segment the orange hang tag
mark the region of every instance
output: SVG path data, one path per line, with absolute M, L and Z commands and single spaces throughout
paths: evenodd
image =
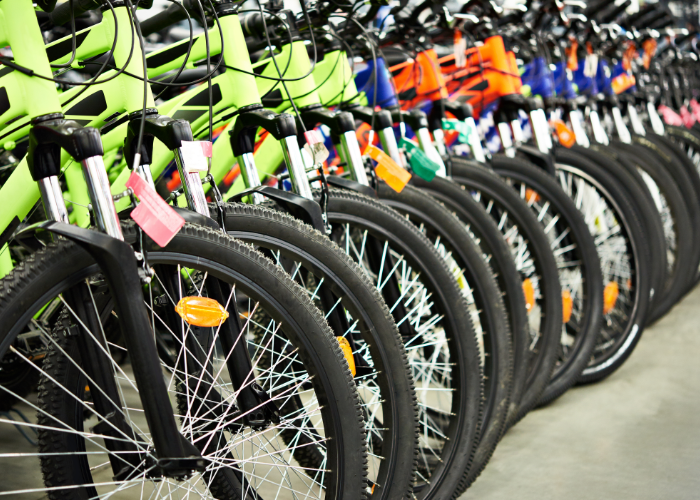
M 559 120 L 553 120 L 554 129 L 560 144 L 567 148 L 571 148 L 575 144 L 576 138 L 575 134 L 563 121 Z
M 577 58 L 578 41 L 572 38 L 570 46 L 566 48 L 567 62 L 567 68 L 575 72 L 578 68 L 578 56 Z
M 623 55 L 622 60 L 622 68 L 626 71 L 632 70 L 632 60 L 637 57 L 637 52 L 635 43 L 629 43 Z
M 642 45 L 644 51 L 643 56 L 643 65 L 645 69 L 649 69 L 651 60 L 654 55 L 655 55 L 657 47 L 657 43 L 655 39 L 650 38 L 644 41 Z
M 623 93 L 630 88 L 635 85 L 636 81 L 634 76 L 627 73 L 622 73 L 612 79 L 611 83 L 613 91 L 617 94 Z
M 400 193 L 411 179 L 411 174 L 399 165 L 389 156 L 375 146 L 370 144 L 364 153 L 368 155 L 377 163 L 375 170 L 376 175 L 385 182 L 395 191 Z

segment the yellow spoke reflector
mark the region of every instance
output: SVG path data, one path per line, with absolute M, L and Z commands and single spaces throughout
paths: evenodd
M 191 296 L 181 298 L 176 306 L 175 310 L 185 322 L 191 325 L 202 327 L 217 327 L 229 317 L 229 313 L 215 300 L 207 297 Z
M 346 338 L 340 336 L 336 337 L 340 347 L 348 364 L 353 377 L 356 375 L 356 368 L 353 355 L 352 350 L 348 341 Z
M 619 292 L 619 288 L 617 282 L 611 281 L 604 287 L 604 314 L 608 314 L 615 306 L 618 298 Z
M 535 203 L 540 201 L 540 196 L 537 192 L 530 188 L 526 188 L 525 193 L 525 201 L 529 203 Z
M 526 304 L 526 308 L 529 315 L 534 306 L 535 302 L 535 292 L 534 287 L 530 278 L 526 278 L 523 282 L 523 291 L 525 298 Z
M 571 318 L 573 306 L 573 301 L 570 293 L 567 289 L 562 292 L 563 316 L 563 323 L 568 323 Z

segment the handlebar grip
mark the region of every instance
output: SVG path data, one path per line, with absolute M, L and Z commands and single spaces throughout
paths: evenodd
M 659 14 L 656 9 L 656 5 L 648 4 L 637 12 L 629 16 L 623 21 L 622 25 L 627 28 L 636 27 L 640 27 L 640 24 L 651 22 L 647 19 L 652 19 Z
M 168 6 L 168 8 L 153 16 L 141 22 L 140 23 L 141 32 L 144 37 L 162 30 L 180 21 L 187 19 L 187 14 L 184 7 L 174 3 Z
M 650 23 L 647 27 L 653 29 L 659 30 L 668 27 L 675 25 L 675 19 L 671 16 L 665 15 L 662 17 L 657 19 Z
M 622 4 L 618 5 L 612 5 L 612 7 L 607 8 L 600 13 L 596 18 L 602 23 L 607 23 L 611 22 L 624 12 L 631 3 L 631 0 L 625 0 Z
M 639 17 L 633 22 L 627 23 L 629 27 L 634 27 L 638 29 L 643 29 L 647 27 L 664 14 L 654 9 Z
M 251 13 L 240 16 L 241 27 L 243 32 L 246 36 L 259 37 L 264 37 L 265 30 L 262 17 L 260 13 Z
M 59 5 L 51 12 L 50 17 L 52 23 L 57 26 L 69 23 L 71 18 L 71 5 L 70 1 L 66 1 Z M 73 0 L 73 8 L 74 16 L 76 17 L 88 11 L 100 8 L 103 4 L 103 0 Z
M 593 17 L 600 11 L 607 7 L 609 4 L 609 0 L 598 0 L 600 1 L 589 2 L 586 7 L 583 13 L 589 19 Z

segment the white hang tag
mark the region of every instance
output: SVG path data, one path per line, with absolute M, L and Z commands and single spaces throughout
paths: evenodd
M 211 157 L 212 143 L 208 141 L 181 141 L 181 148 L 180 148 L 184 162 L 184 169 L 186 173 L 199 172 L 208 172 L 208 164 L 207 157 Z
M 597 73 L 598 61 L 598 56 L 594 54 L 588 54 L 585 60 L 584 71 L 584 75 L 591 78 L 595 77 Z
M 304 148 L 313 160 L 314 166 L 321 164 L 329 157 L 329 153 L 322 140 L 319 133 L 315 130 L 311 130 L 304 133 L 305 138 L 307 142 L 304 146 Z

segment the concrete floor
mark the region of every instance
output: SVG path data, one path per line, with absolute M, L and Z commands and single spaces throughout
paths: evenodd
M 460 500 L 479 499 L 557 500 L 600 499 L 700 499 L 700 286 L 661 320 L 646 330 L 636 349 L 626 364 L 609 378 L 595 385 L 574 388 L 548 407 L 532 412 L 503 438 L 487 468 L 476 482 Z

